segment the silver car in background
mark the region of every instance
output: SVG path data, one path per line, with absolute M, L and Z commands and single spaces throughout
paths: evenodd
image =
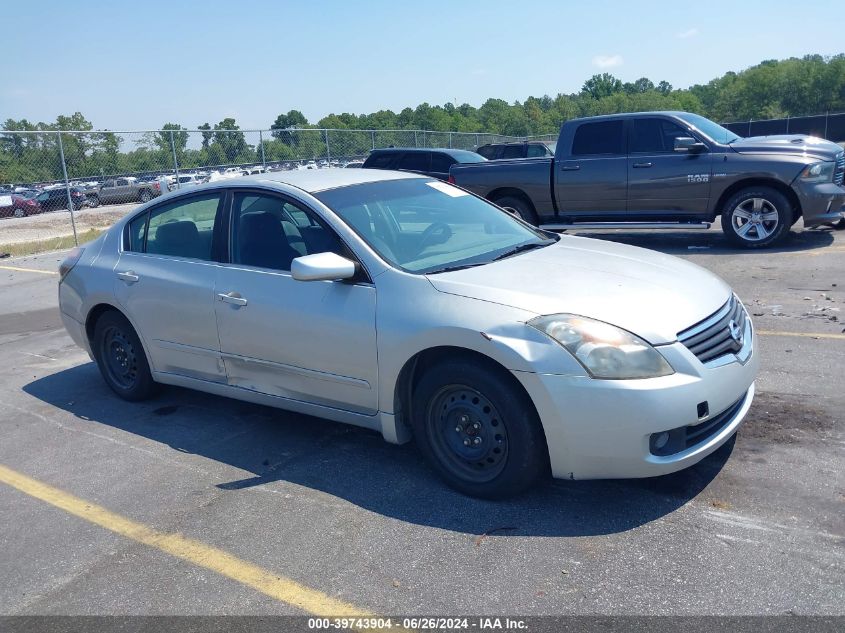
M 73 252 L 61 266 L 59 292 L 62 320 L 75 342 L 88 351 L 111 390 L 129 401 L 150 397 L 159 383 L 177 385 L 375 429 L 390 443 L 414 440 L 446 483 L 465 493 L 488 498 L 517 494 L 548 473 L 566 479 L 644 477 L 673 472 L 696 463 L 733 437 L 751 405 L 759 362 L 751 320 L 730 288 L 716 276 L 684 260 L 620 244 L 548 233 L 530 226 L 480 198 L 436 179 L 389 171 L 333 169 L 259 175 L 194 187 L 142 205 L 95 241 Z

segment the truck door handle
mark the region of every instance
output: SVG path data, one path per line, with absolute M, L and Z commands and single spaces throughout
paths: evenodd
M 649 168 L 653 166 L 654 165 L 650 162 L 642 162 L 638 163 L 634 163 L 633 166 L 635 168 Z
M 573 165 L 568 165 L 564 164 L 561 168 L 562 171 L 575 171 L 580 170 L 580 165 L 577 164 Z
M 128 271 L 122 272 L 117 273 L 117 277 L 121 280 L 129 284 L 135 283 L 139 281 L 140 277 L 132 271 Z
M 238 306 L 246 306 L 248 302 L 247 299 L 234 292 L 223 294 L 225 293 L 219 293 L 218 296 L 221 301 L 232 304 Z

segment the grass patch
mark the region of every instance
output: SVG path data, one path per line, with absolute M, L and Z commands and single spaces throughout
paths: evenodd
M 73 248 L 75 245 L 74 240 L 72 235 L 41 240 L 11 244 L 0 244 L 0 255 L 7 255 L 12 257 L 30 255 L 46 252 Z M 106 229 L 90 229 L 78 234 L 78 240 L 81 245 L 96 238 Z

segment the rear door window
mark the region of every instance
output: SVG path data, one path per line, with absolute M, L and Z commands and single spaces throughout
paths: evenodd
M 511 159 L 520 158 L 524 157 L 523 149 L 523 145 L 508 145 L 504 147 L 501 158 L 506 159 Z
M 434 173 L 448 173 L 450 168 L 456 161 L 448 155 L 434 152 L 431 156 L 431 162 L 430 171 Z
M 537 144 L 529 144 L 527 150 L 527 157 L 539 157 L 550 156 L 551 154 L 546 146 Z
M 430 170 L 431 154 L 430 152 L 407 152 L 400 161 L 398 168 L 402 170 L 426 172 Z
M 392 169 L 395 163 L 396 154 L 392 152 L 382 152 L 369 156 L 363 167 L 378 169 Z
M 183 257 L 208 261 L 212 261 L 212 244 L 214 228 L 220 208 L 221 194 L 215 193 L 183 199 L 159 206 L 129 222 L 127 245 L 127 250 L 174 257 Z
M 581 124 L 576 131 L 573 142 L 572 155 L 576 156 L 597 155 L 624 155 L 624 123 L 622 119 Z

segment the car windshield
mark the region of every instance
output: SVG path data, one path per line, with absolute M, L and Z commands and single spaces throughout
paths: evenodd
M 557 241 L 557 235 L 534 229 L 480 198 L 439 180 L 417 178 L 374 182 L 332 189 L 314 195 L 337 214 L 384 259 L 393 265 L 411 273 L 429 274 L 484 264 L 532 248 L 538 248 Z
M 725 144 L 729 144 L 741 138 L 733 132 L 702 116 L 690 113 L 684 113 L 677 116 L 717 143 Z

